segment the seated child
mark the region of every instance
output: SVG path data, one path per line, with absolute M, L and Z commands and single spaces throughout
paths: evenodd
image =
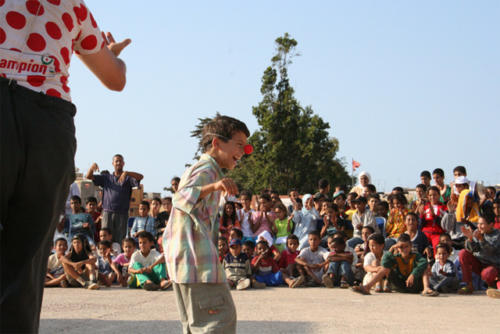
M 299 243 L 298 237 L 292 234 L 287 237 L 287 248 L 282 252 L 281 257 L 279 264 L 280 270 L 285 272 L 289 276 L 292 278 L 294 277 L 303 276 L 305 279 L 305 273 L 302 267 L 295 262 L 295 260 L 299 253 L 298 249 Z
M 330 252 L 327 259 L 329 261 L 327 273 L 322 276 L 322 281 L 325 286 L 332 289 L 335 286 L 339 286 L 342 288 L 347 288 L 353 284 L 353 275 L 351 267 L 353 259 L 353 254 L 345 251 L 346 243 L 344 239 L 340 237 L 335 238 L 331 235 L 328 239 L 328 245 Z
M 113 283 L 120 273 L 116 266 L 114 266 L 111 257 L 111 242 L 104 240 L 98 243 L 98 248 L 99 254 L 97 257 L 98 282 L 102 285 L 109 287 Z
M 392 204 L 393 208 L 391 210 L 385 227 L 386 237 L 386 244 L 385 249 L 387 250 L 396 243 L 399 236 L 406 231 L 406 227 L 404 223 L 408 210 L 406 209 L 407 201 L 406 197 L 401 193 L 398 192 L 392 196 Z
M 459 266 L 459 252 L 455 249 L 453 247 L 453 242 L 449 234 L 448 233 L 444 233 L 440 235 L 439 242 L 441 244 L 446 244 L 450 247 L 451 251 L 448 258 L 455 266 L 455 267 Z
M 65 254 L 68 248 L 67 240 L 63 237 L 56 239 L 54 245 L 55 253 L 49 256 L 48 261 L 47 272 L 45 282 L 45 287 L 51 287 L 56 286 L 67 287 L 68 285 L 66 278 L 64 274 L 64 269 L 62 264 L 60 260 Z
M 131 238 L 125 238 L 122 243 L 123 253 L 119 254 L 113 261 L 114 266 L 115 265 L 119 272 L 117 275 L 117 282 L 123 287 L 127 287 L 127 281 L 129 277 L 128 270 L 129 263 L 133 254 L 135 250 L 135 241 Z
M 232 239 L 229 245 L 229 253 L 224 257 L 223 264 L 229 286 L 238 290 L 242 290 L 246 289 L 250 286 L 251 282 L 250 278 L 252 274 L 252 270 L 250 265 L 250 261 L 245 253 L 241 252 L 242 244 L 240 239 Z
M 224 259 L 224 258 L 228 253 L 229 252 L 228 241 L 225 237 L 221 236 L 220 236 L 218 240 L 218 245 L 219 259 L 220 263 L 222 263 Z
M 267 231 L 262 231 L 257 237 L 257 242 L 260 241 L 266 241 L 269 247 L 270 252 L 273 257 L 274 261 L 278 264 L 281 258 L 281 253 L 273 244 L 273 238 L 271 234 Z
M 458 286 L 457 274 L 455 266 L 449 259 L 449 256 L 451 252 L 451 248 L 448 244 L 440 243 L 436 247 L 436 260 L 432 267 L 431 272 L 430 279 L 429 277 L 430 286 L 433 290 L 446 293 L 453 292 L 457 290 Z
M 67 216 L 67 224 L 65 227 L 65 232 L 68 236 L 68 239 L 72 240 L 75 235 L 79 234 L 85 237 L 92 248 L 96 247 L 95 246 L 94 237 L 94 223 L 92 217 L 87 213 L 83 212 L 81 205 L 81 199 L 78 195 L 73 195 L 70 200 L 70 204 L 72 213 Z
M 62 262 L 66 278 L 69 286 L 78 287 L 80 286 L 92 290 L 100 289 L 96 281 L 96 259 L 92 254 L 91 250 L 87 242 L 87 238 L 82 235 L 78 234 L 73 236 L 71 243 L 71 247 L 68 253 L 59 259 Z
M 295 288 L 304 282 L 302 276 L 292 280 L 287 274 L 280 271 L 278 266 L 271 253 L 267 242 L 263 240 L 259 240 L 256 247 L 257 255 L 252 260 L 251 265 L 256 277 L 252 281 L 254 288 L 264 288 L 267 286 L 278 286 L 286 283 L 291 288 Z
M 327 258 L 328 256 L 328 251 L 322 247 L 319 246 L 320 240 L 319 232 L 315 231 L 311 231 L 308 238 L 309 247 L 303 248 L 300 252 L 298 256 L 296 257 L 295 262 L 303 267 L 306 274 L 306 279 L 313 282 L 313 284 L 318 285 L 322 285 L 322 279 L 324 272 L 325 265 L 329 262 Z
M 242 252 L 245 253 L 250 260 L 253 259 L 254 255 L 255 244 L 254 242 L 250 240 L 247 240 L 243 242 L 242 247 Z
M 357 258 L 357 260 L 352 267 L 353 270 L 354 280 L 358 282 L 362 281 L 366 273 L 364 269 L 364 259 L 365 255 L 370 251 L 369 246 L 369 237 L 376 231 L 370 226 L 364 226 L 361 232 L 361 237 L 364 242 L 355 246 L 353 255 Z
M 369 252 L 364 256 L 364 260 L 363 264 L 366 274 L 363 279 L 363 285 L 366 285 L 379 271 L 383 269 L 381 264 L 383 255 L 385 254 L 384 248 L 385 244 L 385 240 L 383 236 L 377 233 L 378 234 L 373 234 L 368 238 Z M 391 290 L 387 283 L 386 277 L 382 277 L 374 286 L 376 292 L 391 292 Z
M 224 209 L 222 215 L 220 219 L 219 230 L 220 235 L 226 238 L 229 238 L 229 234 L 230 230 L 234 227 L 241 228 L 240 223 L 237 218 L 237 214 L 234 202 L 229 201 L 224 204 Z
M 339 214 L 339 209 L 337 205 L 329 202 L 325 202 L 326 204 L 326 213 L 323 217 L 323 226 L 320 233 L 321 241 L 321 245 L 327 247 L 327 238 L 335 233 L 339 231 L 345 231 L 347 227 L 346 226 L 346 222 L 340 218 Z
M 436 291 L 432 290 L 429 285 L 429 275 L 427 272 L 427 260 L 421 254 L 412 252 L 412 245 L 410 237 L 406 234 L 402 233 L 399 237 L 395 247 L 391 248 L 392 252 L 390 251 L 384 254 L 382 258 L 382 269 L 378 271 L 367 284 L 353 287 L 353 291 L 364 294 L 369 294 L 372 287 L 376 284 L 384 277 L 388 276 L 388 281 L 392 290 L 404 293 L 418 293 L 422 291 L 422 295 L 427 296 L 436 296 L 440 294 Z
M 467 285 L 459 290 L 459 294 L 472 294 L 474 288 L 472 282 L 472 272 L 481 275 L 482 280 L 485 281 L 489 288 L 494 289 L 497 284 L 499 272 L 497 268 L 500 268 L 500 230 L 494 229 L 494 215 L 482 214 L 478 220 L 477 229 L 473 232 L 470 227 L 462 227 L 462 233 L 466 236 L 465 249 L 461 250 L 459 254 L 459 258 L 462 272 L 462 281 Z
M 500 230 L 500 198 L 496 198 L 493 202 L 492 206 L 495 217 L 494 222 L 494 228 Z
M 109 241 L 111 244 L 111 256 L 114 258 L 118 256 L 121 252 L 121 248 L 119 243 L 111 241 L 113 240 L 112 232 L 110 228 L 104 227 L 106 228 L 101 228 L 101 229 L 99 233 L 99 240 L 104 241 Z
M 259 197 L 259 211 L 254 212 L 249 219 L 251 228 L 255 236 L 257 236 L 263 232 L 266 231 L 273 235 L 275 235 L 277 232 L 276 226 L 274 224 L 276 217 L 274 213 L 271 209 L 273 205 L 272 201 L 269 194 L 265 193 Z
M 130 231 L 130 236 L 136 240 L 137 240 L 138 234 L 142 231 L 146 231 L 150 233 L 154 236 L 156 236 L 156 223 L 154 218 L 149 215 L 150 205 L 148 201 L 142 201 L 139 205 L 139 216 L 135 217 L 132 227 Z
M 276 247 L 280 251 L 284 251 L 286 244 L 288 235 L 292 232 L 292 221 L 288 217 L 288 212 L 286 208 L 283 203 L 279 202 L 274 206 L 274 211 L 277 217 L 274 223 L 277 229 L 276 239 L 274 243 Z
M 405 218 L 405 223 L 406 229 L 405 233 L 409 235 L 412 243 L 412 251 L 416 253 L 420 253 L 420 254 L 425 256 L 428 260 L 431 259 L 433 253 L 432 246 L 429 242 L 425 234 L 418 229 L 418 217 L 414 212 L 409 212 Z
M 139 243 L 139 249 L 133 253 L 129 265 L 128 271 L 130 275 L 128 282 L 129 288 L 142 288 L 149 291 L 159 290 L 157 289 L 166 290 L 171 286 L 171 281 L 167 279 L 165 261 L 165 257 L 156 250 L 151 248 L 154 244 L 154 235 L 146 231 L 142 231 L 137 234 L 137 236 Z

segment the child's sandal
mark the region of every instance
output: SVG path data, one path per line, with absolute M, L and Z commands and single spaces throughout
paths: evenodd
M 375 288 L 374 291 L 374 292 L 378 293 L 382 293 L 383 291 L 382 287 L 379 286 Z
M 386 286 L 383 290 L 383 292 L 387 293 L 391 293 L 392 291 L 392 289 L 388 286 Z
M 365 295 L 370 295 L 370 293 L 364 286 L 360 285 L 361 286 L 353 286 L 352 289 L 354 292 L 359 293 Z
M 471 295 L 473 293 L 473 289 L 468 286 L 465 286 L 463 287 L 458 290 L 458 294 L 463 295 Z
M 427 290 L 422 292 L 422 296 L 430 297 L 434 297 L 439 296 L 439 292 L 438 292 L 434 290 Z

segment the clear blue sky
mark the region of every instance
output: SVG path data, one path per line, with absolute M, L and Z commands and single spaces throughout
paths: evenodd
M 419 180 L 419 172 L 442 167 L 449 182 L 454 165 L 462 164 L 467 167 L 470 178 L 490 184 L 500 183 L 499 129 L 500 125 L 500 1 L 492 1 L 172 1 L 151 1 L 85 0 L 102 30 L 112 32 L 118 40 L 129 36 L 134 42 L 121 54 L 128 67 L 128 84 L 122 93 L 108 92 L 77 59 L 73 58 L 70 81 L 73 99 L 78 108 L 76 119 L 78 144 L 76 166 L 85 172 L 94 160 L 103 169 L 112 169 L 111 158 L 116 152 L 125 155 L 126 169 L 143 173 L 146 191 L 161 191 L 174 175 L 181 175 L 194 154 L 196 143 L 190 136 L 198 118 L 215 115 L 216 111 L 241 119 L 254 131 L 258 126 L 250 109 L 261 101 L 260 80 L 274 52 L 274 39 L 286 32 L 298 41 L 298 50 L 302 55 L 294 60 L 289 72 L 297 98 L 303 106 L 310 105 L 331 127 L 330 134 L 340 140 L 339 155 L 350 165 L 351 157 L 361 163 L 361 169 L 370 172 L 379 190 L 390 190 L 394 185 L 415 186 Z

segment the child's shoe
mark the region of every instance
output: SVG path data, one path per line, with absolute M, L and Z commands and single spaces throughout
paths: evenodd
M 143 288 L 147 291 L 155 291 L 159 289 L 160 287 L 160 286 L 152 282 L 146 282 L 145 284 L 144 282 Z
M 68 286 L 68 281 L 65 279 L 60 282 L 60 287 L 65 288 L 69 287 Z
M 172 281 L 170 280 L 163 280 L 160 284 L 160 289 L 162 290 L 166 290 L 172 285 Z
M 251 283 L 250 279 L 246 278 L 241 280 L 237 283 L 236 288 L 238 290 L 244 290 L 248 288 L 251 284 Z
M 348 282 L 344 280 L 343 279 L 340 283 L 340 288 L 345 289 L 349 288 L 350 286 Z
M 258 282 L 256 279 L 252 279 L 252 287 L 256 289 L 262 289 L 266 287 L 266 284 L 262 282 Z
M 86 281 L 84 287 L 90 290 L 98 290 L 100 287 L 99 286 L 96 282 L 90 281 Z
M 291 283 L 290 288 L 295 288 L 300 286 L 304 283 L 305 279 L 304 276 L 300 276 L 294 279 L 292 285 Z
M 324 285 L 328 288 L 333 288 L 334 286 L 333 280 L 328 273 L 327 273 L 322 276 L 322 281 Z

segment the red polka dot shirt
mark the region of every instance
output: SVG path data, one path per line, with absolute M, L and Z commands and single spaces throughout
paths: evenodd
M 83 55 L 98 53 L 105 45 L 104 38 L 98 26 L 91 13 L 87 8 L 83 0 L 44 0 L 40 1 L 30 0 L 0 0 L 0 77 L 15 79 L 18 84 L 38 92 L 71 101 L 70 90 L 68 86 L 69 68 L 73 52 Z

